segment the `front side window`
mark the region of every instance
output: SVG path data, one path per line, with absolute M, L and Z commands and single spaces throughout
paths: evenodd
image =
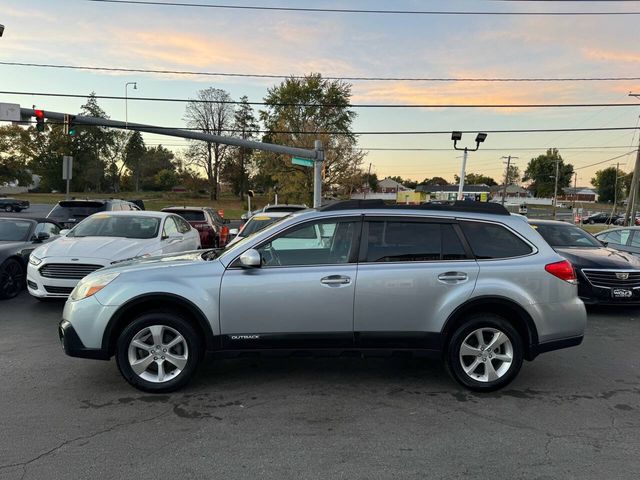
M 491 223 L 465 221 L 460 223 L 465 236 L 473 252 L 477 259 L 493 259 L 508 258 L 528 255 L 532 253 L 532 248 L 513 233 L 503 226 Z
M 324 220 L 326 221 L 311 222 L 292 228 L 257 249 L 262 255 L 263 267 L 279 266 L 335 264 L 348 263 L 352 251 L 355 222 L 351 221 Z
M 418 262 L 466 259 L 466 254 L 463 246 L 452 225 L 427 222 L 379 221 L 369 221 L 368 226 L 368 240 L 366 257 L 365 262 Z
M 175 222 L 173 218 L 171 217 L 167 217 L 165 221 L 163 232 L 163 237 L 168 237 L 172 235 L 177 235 L 179 232 Z

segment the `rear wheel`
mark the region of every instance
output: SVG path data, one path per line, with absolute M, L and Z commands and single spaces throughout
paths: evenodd
M 471 317 L 454 331 L 450 341 L 446 361 L 449 372 L 462 385 L 472 390 L 479 391 L 492 391 L 500 389 L 510 383 L 517 375 L 522 365 L 523 357 L 523 345 L 521 337 L 512 325 L 502 317 L 492 314 L 479 314 Z
M 17 296 L 25 287 L 25 272 L 21 264 L 16 259 L 7 259 L 0 267 L 0 299 L 8 299 Z
M 137 318 L 122 331 L 117 342 L 116 360 L 120 372 L 131 385 L 140 390 L 155 393 L 171 392 L 181 388 L 187 384 L 193 375 L 202 356 L 202 348 L 198 336 L 192 326 L 183 318 L 175 314 L 158 312 L 145 314 Z
M 6 205 L 4 209 L 7 212 L 11 212 L 13 211 L 13 207 L 10 205 Z

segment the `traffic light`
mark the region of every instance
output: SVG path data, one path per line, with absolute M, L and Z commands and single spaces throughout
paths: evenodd
M 75 117 L 74 115 L 65 114 L 64 119 L 64 133 L 71 136 L 75 136 L 76 132 Z
M 45 130 L 45 115 L 43 110 L 41 110 L 35 109 L 34 111 L 36 119 L 36 127 L 37 131 L 42 132 L 46 131 Z

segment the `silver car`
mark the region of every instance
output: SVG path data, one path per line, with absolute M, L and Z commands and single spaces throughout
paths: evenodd
M 387 207 L 378 201 L 349 201 L 295 214 L 225 249 L 157 257 L 116 265 L 90 274 L 77 285 L 66 304 L 58 332 L 67 355 L 106 360 L 115 355 L 120 372 L 132 386 L 147 392 L 168 392 L 186 385 L 207 351 L 215 357 L 231 357 L 251 352 L 269 355 L 359 353 L 363 355 L 387 355 L 397 353 L 442 358 L 453 377 L 466 388 L 485 392 L 503 387 L 515 378 L 524 359 L 531 360 L 543 352 L 581 344 L 586 324 L 586 309 L 577 296 L 576 276 L 571 264 L 555 252 L 521 216 L 509 214 L 501 205 L 458 202 L 451 205 L 435 205 Z

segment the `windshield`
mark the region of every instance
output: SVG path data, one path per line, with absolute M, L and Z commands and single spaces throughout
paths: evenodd
M 278 220 L 286 217 L 277 217 L 263 216 L 261 215 L 252 217 L 245 225 L 240 234 L 243 238 L 257 232 L 265 228 Z
M 27 241 L 32 226 L 32 222 L 19 220 L 6 219 L 0 220 L 0 241 Z
M 583 248 L 588 247 L 602 247 L 602 244 L 592 236 L 578 227 L 567 225 L 538 224 L 531 226 L 537 230 L 546 241 L 553 247 Z
M 160 223 L 160 218 L 155 217 L 129 216 L 121 216 L 102 214 L 98 214 L 87 219 L 74 228 L 67 236 L 70 237 L 95 237 L 99 236 L 104 237 L 113 237 L 147 239 L 157 237 Z
M 67 202 L 59 202 L 50 213 L 48 217 L 65 220 L 73 218 L 77 219 L 80 218 L 85 218 L 98 212 L 106 210 L 105 204 L 101 202 L 74 202 L 71 201 Z
M 164 210 L 162 211 L 173 213 L 180 216 L 184 219 L 189 222 L 206 222 L 205 216 L 203 211 L 191 210 L 192 211 L 178 210 Z

